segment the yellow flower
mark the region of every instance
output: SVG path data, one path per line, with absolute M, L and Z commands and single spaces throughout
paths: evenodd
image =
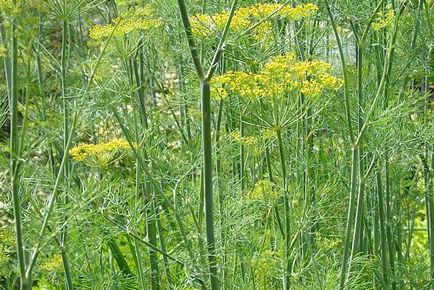
M 319 9 L 316 5 L 311 3 L 307 3 L 307 4 L 300 5 L 295 7 L 285 6 L 279 13 L 279 15 L 290 20 L 297 20 L 303 18 L 309 17 L 315 14 Z
M 218 99 L 225 99 L 228 95 L 228 93 L 224 88 L 220 87 L 212 87 L 211 90 L 211 97 L 218 96 Z
M 261 92 L 258 86 L 257 82 L 256 75 L 244 72 L 236 71 L 230 71 L 223 75 L 217 76 L 213 79 L 213 84 L 217 87 L 221 86 L 225 88 L 226 90 L 230 90 L 230 92 L 239 96 L 250 98 L 256 98 L 260 96 Z
M 89 32 L 89 37 L 95 40 L 110 36 L 113 32 L 113 36 L 119 36 L 127 34 L 133 31 L 140 30 L 145 30 L 154 29 L 164 25 L 161 19 L 153 17 L 154 11 L 153 6 L 147 5 L 141 8 L 137 8 L 122 15 L 116 18 L 112 19 L 112 23 L 105 25 L 96 25 L 91 28 Z
M 239 143 L 242 145 L 249 146 L 253 146 L 257 144 L 258 140 L 258 138 L 253 136 L 241 136 L 240 132 L 239 131 L 235 131 L 230 134 L 231 139 L 238 143 Z
M 59 254 L 54 254 L 50 259 L 42 264 L 41 267 L 44 271 L 51 271 L 58 272 L 62 270 L 62 264 L 63 266 L 61 255 Z
M 331 250 L 338 247 L 341 243 L 342 245 L 342 239 L 341 239 L 337 237 L 329 237 L 318 234 L 315 236 L 315 240 L 319 247 L 324 250 Z
M 318 7 L 313 4 L 304 4 L 296 7 L 280 4 L 258 4 L 250 6 L 242 7 L 236 10 L 231 25 L 231 31 L 236 33 L 247 29 L 262 19 L 269 16 L 273 13 L 275 13 L 274 17 L 278 17 L 290 20 L 296 20 L 307 17 L 310 17 L 318 11 Z M 223 30 L 229 16 L 228 12 L 223 12 L 212 15 L 206 14 L 197 14 L 191 17 L 190 20 L 192 27 L 192 31 L 195 36 L 205 38 L 213 35 L 217 32 Z M 259 30 L 269 30 L 270 24 L 261 24 Z
M 282 191 L 277 188 L 269 179 L 264 179 L 257 181 L 254 187 L 251 191 L 247 193 L 246 198 L 249 201 L 264 201 L 274 203 L 274 202 L 277 198 L 281 196 L 282 192 Z
M 266 128 L 261 131 L 263 140 L 269 140 L 275 137 L 276 137 L 276 130 L 273 128 Z
M 380 12 L 377 14 L 376 21 L 373 22 L 372 25 L 373 30 L 377 31 L 388 27 L 392 24 L 394 17 L 395 16 L 394 11 L 391 5 L 389 3 L 386 7 L 386 12 Z
M 327 63 L 319 60 L 303 61 L 295 61 L 295 55 L 291 53 L 286 54 L 274 57 L 265 65 L 263 70 L 255 74 L 238 71 L 230 71 L 220 76 L 217 76 L 213 82 L 214 86 L 224 88 L 227 94 L 234 94 L 238 96 L 253 99 L 257 99 L 262 97 L 273 98 L 285 97 L 290 92 L 298 89 L 301 93 L 309 95 L 316 95 L 327 89 L 339 89 L 343 84 L 342 80 L 329 74 L 332 67 Z
M 95 156 L 98 157 L 98 155 L 109 153 L 121 149 L 131 149 L 130 144 L 126 140 L 122 139 L 114 139 L 106 143 L 96 144 L 81 144 L 69 150 L 69 154 L 73 159 L 78 161 L 82 161 L 89 157 Z M 137 146 L 134 143 L 133 146 Z
M 282 265 L 280 255 L 281 257 L 281 253 L 274 251 L 266 250 L 257 257 L 252 259 L 251 262 L 252 267 L 256 274 L 261 278 L 257 280 L 262 282 L 266 279 L 274 278 L 278 276 Z M 261 286 L 266 286 L 265 284 Z
M 8 0 L 0 0 L 0 11 L 6 13 L 4 14 L 10 13 L 11 10 L 12 12 L 13 6 L 12 1 Z

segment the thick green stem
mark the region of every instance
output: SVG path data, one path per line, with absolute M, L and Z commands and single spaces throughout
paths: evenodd
M 290 203 L 288 188 L 285 153 L 283 144 L 281 128 L 277 128 L 277 136 L 280 156 L 280 160 L 282 173 L 283 186 L 285 194 L 284 198 L 285 218 L 285 233 L 284 237 L 285 241 L 285 248 L 286 270 L 286 274 L 284 280 L 284 289 L 291 289 L 291 279 L 290 281 L 291 273 L 291 263 L 292 265 L 291 256 L 290 221 L 290 206 L 289 201 Z
M 426 146 L 425 155 L 422 160 L 424 167 L 425 194 L 425 205 L 427 221 L 428 244 L 430 260 L 430 281 L 432 281 L 434 274 L 434 224 L 433 220 L 434 216 L 433 195 L 433 182 L 432 163 L 430 169 L 429 159 L 428 146 Z M 431 290 L 432 284 L 430 288 Z
M 210 84 L 211 79 L 221 58 L 225 39 L 229 31 L 230 24 L 235 12 L 237 0 L 233 0 L 229 16 L 212 59 L 211 64 L 205 76 L 200 56 L 194 39 L 186 5 L 184 0 L 178 0 L 178 4 L 191 55 L 200 83 L 200 87 L 202 103 L 202 135 L 203 157 L 203 171 L 205 210 L 205 217 L 208 257 L 208 264 L 211 287 L 212 290 L 219 289 L 217 263 L 216 259 L 214 225 L 213 200 L 213 187 L 212 183 L 213 179 L 212 158 L 211 118 L 211 107 Z
M 178 0 L 179 10 L 180 10 L 181 18 L 187 38 L 188 43 L 192 57 L 193 63 L 197 74 L 200 79 L 203 79 L 205 76 L 203 67 L 201 63 L 200 57 L 194 38 L 192 31 L 191 23 L 190 22 L 186 5 L 184 0 Z
M 208 255 L 208 264 L 210 277 L 211 289 L 219 289 L 218 282 L 218 273 L 215 249 L 214 221 L 213 204 L 213 186 L 212 182 L 213 177 L 212 158 L 212 148 L 211 125 L 211 107 L 210 84 L 206 81 L 202 81 L 201 84 L 202 112 L 202 143 L 203 147 L 204 189 L 205 211 L 205 220 Z

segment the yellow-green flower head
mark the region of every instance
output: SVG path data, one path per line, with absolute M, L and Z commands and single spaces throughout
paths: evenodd
M 276 199 L 280 197 L 282 193 L 282 191 L 277 188 L 269 179 L 264 179 L 257 181 L 254 187 L 246 196 L 246 200 L 251 201 L 265 201 L 273 203 Z
M 311 3 L 307 3 L 307 4 L 300 5 L 295 7 L 285 6 L 279 13 L 280 17 L 286 18 L 290 20 L 300 20 L 298 19 L 309 17 L 315 14 L 319 9 L 316 5 Z
M 250 6 L 242 7 L 235 11 L 231 24 L 231 31 L 236 33 L 247 29 L 262 19 L 276 13 L 272 16 L 290 20 L 298 20 L 305 17 L 309 17 L 313 15 L 318 11 L 318 7 L 313 4 L 304 4 L 296 7 L 280 4 L 259 4 Z M 208 37 L 213 35 L 217 32 L 223 30 L 229 16 L 229 12 L 223 12 L 212 15 L 206 14 L 197 14 L 191 17 L 190 20 L 193 34 L 198 37 Z M 261 25 L 259 31 L 262 30 L 270 31 L 270 24 Z
M 269 140 L 275 137 L 276 137 L 276 130 L 273 128 L 265 128 L 267 129 L 262 129 L 261 132 L 261 136 L 263 140 Z
M 259 281 L 263 281 L 263 279 L 278 277 L 282 265 L 280 256 L 282 255 L 278 252 L 269 250 L 266 250 L 259 256 L 251 260 L 251 265 L 254 270 L 256 275 L 260 277 Z
M 255 27 L 252 32 L 253 32 L 253 39 L 259 42 L 265 42 L 269 45 L 273 45 L 272 44 L 275 38 L 274 36 L 272 23 L 270 22 L 262 22 L 262 23 Z
M 62 259 L 60 254 L 54 254 L 50 259 L 42 264 L 41 267 L 44 271 L 51 272 L 51 271 L 56 272 L 60 272 L 62 269 Z
M 287 54 L 277 56 L 272 58 L 265 66 L 263 72 L 266 73 L 273 75 L 274 74 L 282 75 L 289 71 L 290 68 L 295 59 L 295 55 L 292 53 L 285 53 Z
M 274 57 L 264 66 L 263 70 L 255 74 L 238 71 L 230 71 L 220 76 L 216 76 L 212 83 L 214 88 L 213 92 L 225 97 L 230 94 L 252 99 L 267 98 L 276 98 L 283 97 L 293 90 L 297 90 L 304 94 L 311 95 L 316 95 L 328 89 L 336 90 L 343 86 L 343 81 L 336 77 L 330 75 L 331 65 L 325 62 L 317 60 L 305 61 L 296 61 L 295 55 L 291 53 Z
M 249 146 L 253 146 L 257 144 L 258 140 L 258 138 L 253 136 L 241 136 L 241 135 L 239 131 L 235 131 L 230 134 L 230 138 L 234 141 L 242 145 Z
M 101 154 L 110 153 L 114 151 L 122 149 L 126 150 L 127 149 L 131 149 L 131 147 L 127 140 L 121 139 L 114 139 L 106 143 L 94 144 L 81 144 L 69 150 L 68 152 L 72 159 L 79 161 L 83 161 L 89 157 L 93 157 L 97 156 Z M 133 146 L 137 146 L 134 143 Z
M 342 239 L 341 239 L 337 237 L 328 237 L 318 234 L 315 236 L 315 240 L 319 247 L 324 250 L 330 250 L 336 248 L 341 244 L 342 244 Z
M 114 37 L 115 36 L 119 36 L 127 34 L 133 31 L 142 30 L 148 30 L 157 28 L 163 25 L 162 19 L 154 17 L 154 10 L 152 6 L 148 5 L 147 6 L 128 11 L 128 12 L 116 18 L 112 19 L 112 23 L 105 25 L 96 25 L 90 29 L 89 33 L 89 37 L 93 39 L 99 39 L 110 36 L 112 33 Z
M 395 14 L 393 9 L 391 5 L 389 3 L 386 7 L 386 12 L 379 12 L 377 15 L 376 19 L 372 24 L 372 26 L 373 30 L 377 31 L 388 27 L 392 24 Z
M 215 96 L 219 98 L 217 99 L 225 99 L 228 95 L 228 93 L 225 88 L 221 87 L 211 87 L 211 96 L 215 97 Z
M 208 37 L 215 34 L 217 31 L 221 31 L 223 30 L 230 13 L 224 12 L 213 15 L 205 14 L 197 14 L 191 17 L 190 20 L 192 28 L 192 32 L 195 36 L 200 37 Z M 233 17 L 231 25 L 231 31 L 241 31 L 249 26 L 250 22 L 246 19 L 239 17 Z
M 257 82 L 257 75 L 244 72 L 236 71 L 231 71 L 221 75 L 215 77 L 212 82 L 214 87 L 219 88 L 217 87 L 222 87 L 234 94 L 242 97 L 253 98 L 260 96 L 260 89 Z
M 0 0 L 0 13 L 3 13 L 8 14 L 13 11 L 13 6 L 12 1 L 8 0 Z

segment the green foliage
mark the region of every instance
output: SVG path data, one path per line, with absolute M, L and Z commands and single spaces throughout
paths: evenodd
M 210 289 L 212 266 L 217 264 L 218 289 L 369 289 L 431 289 L 434 270 L 434 225 L 431 218 L 434 214 L 433 77 L 434 2 L 430 1 L 279 1 L 239 0 L 227 35 L 222 35 L 233 1 L 185 1 L 195 43 L 188 43 L 178 5 L 184 1 L 4 1 L 0 2 L 0 193 L 0 236 L 0 289 Z M 211 112 L 202 111 L 204 93 L 198 88 L 210 82 Z M 207 71 L 216 55 L 213 78 L 197 75 L 197 61 Z M 203 117 L 209 117 L 210 140 L 203 137 Z M 209 187 L 203 176 L 211 177 L 213 209 L 209 211 Z M 211 168 L 205 170 L 203 155 L 212 154 Z M 203 149 L 205 141 L 210 141 L 211 153 Z M 215 243 L 209 243 L 210 231 L 215 235 Z M 13 101 L 17 101 L 17 111 L 12 110 Z M 10 125 L 16 118 L 17 128 Z M 208 259 L 215 254 L 215 263 Z

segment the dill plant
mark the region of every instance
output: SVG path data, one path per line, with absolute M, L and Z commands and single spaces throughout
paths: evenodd
M 432 136 L 433 16 L 433 1 L 311 1 L 130 1 L 0 1 L 0 127 L 0 189 L 7 194 L 0 195 L 0 288 L 11 289 L 431 289 L 433 278 L 433 157 Z

